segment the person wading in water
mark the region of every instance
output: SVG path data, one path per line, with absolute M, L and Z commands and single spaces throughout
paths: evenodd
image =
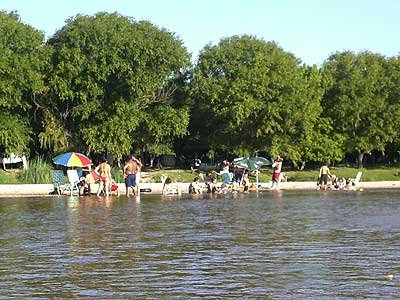
M 132 195 L 138 195 L 138 191 L 136 181 L 136 174 L 139 172 L 140 168 L 139 162 L 133 154 L 131 157 L 127 162 L 124 167 L 124 174 L 126 189 L 126 196 L 129 197 L 130 193 L 130 191 L 132 191 Z

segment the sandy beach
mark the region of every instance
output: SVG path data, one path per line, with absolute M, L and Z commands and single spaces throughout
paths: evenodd
M 54 190 L 53 184 L 0 184 L 0 197 L 30 196 L 49 196 Z M 360 182 L 357 186 L 358 189 L 366 190 L 373 189 L 387 189 L 400 188 L 400 181 L 378 181 L 376 182 Z M 316 190 L 316 182 L 283 182 L 279 184 L 281 190 Z M 163 185 L 162 183 L 144 183 L 140 184 L 140 189 L 147 189 L 152 192 L 142 192 L 142 194 L 161 194 Z M 187 193 L 189 185 L 189 183 L 175 183 L 180 186 L 182 193 Z M 125 194 L 125 185 L 120 182 L 119 187 L 121 196 Z M 269 190 L 270 183 L 260 183 L 261 189 L 264 190 Z M 96 184 L 92 186 L 92 191 L 97 191 L 98 186 Z M 66 192 L 66 196 L 70 193 Z

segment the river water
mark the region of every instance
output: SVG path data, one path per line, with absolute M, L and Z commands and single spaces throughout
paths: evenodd
M 108 198 L 84 197 L 0 198 L 0 299 L 201 299 L 397 299 L 400 295 L 400 191 L 392 190 L 376 191 L 349 192 L 287 191 L 232 195 L 220 195 L 216 198 L 208 195 L 195 199 L 185 196 L 178 198 L 163 198 L 158 195 L 142 195 L 140 199 L 121 197 Z

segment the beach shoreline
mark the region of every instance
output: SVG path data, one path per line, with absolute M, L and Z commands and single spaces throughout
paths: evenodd
M 0 184 L 0 197 L 36 196 L 45 196 L 54 195 L 54 184 Z M 396 189 L 400 188 L 400 181 L 377 181 L 373 182 L 360 182 L 356 185 L 357 190 L 386 189 Z M 294 191 L 299 190 L 317 190 L 316 182 L 294 182 L 284 182 L 280 183 L 280 189 Z M 163 184 L 161 183 L 141 183 L 140 186 L 141 189 L 149 190 L 149 192 L 141 192 L 141 194 L 157 194 L 161 195 Z M 179 186 L 183 194 L 188 194 L 189 183 L 175 183 L 175 185 Z M 260 190 L 264 191 L 268 191 L 272 190 L 268 187 L 272 184 L 268 183 L 258 183 L 261 187 Z M 122 183 L 118 183 L 121 196 L 125 194 L 125 185 Z M 92 192 L 97 191 L 98 187 L 95 183 L 92 187 Z M 65 192 L 64 195 L 69 195 L 69 192 Z

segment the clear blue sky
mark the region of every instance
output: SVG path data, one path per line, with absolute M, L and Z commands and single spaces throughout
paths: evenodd
M 357 52 L 367 50 L 389 56 L 394 56 L 400 54 L 400 0 L 197 0 L 30 0 L 0 0 L 0 10 L 17 11 L 22 21 L 44 32 L 48 38 L 64 25 L 66 19 L 77 14 L 92 15 L 100 11 L 115 12 L 132 17 L 137 20 L 147 20 L 156 25 L 175 33 L 183 42 L 196 60 L 199 50 L 209 43 L 216 44 L 221 38 L 239 34 L 251 34 L 268 41 L 274 40 L 286 51 L 290 52 L 307 64 L 320 64 L 331 54 L 337 51 L 349 50 Z

